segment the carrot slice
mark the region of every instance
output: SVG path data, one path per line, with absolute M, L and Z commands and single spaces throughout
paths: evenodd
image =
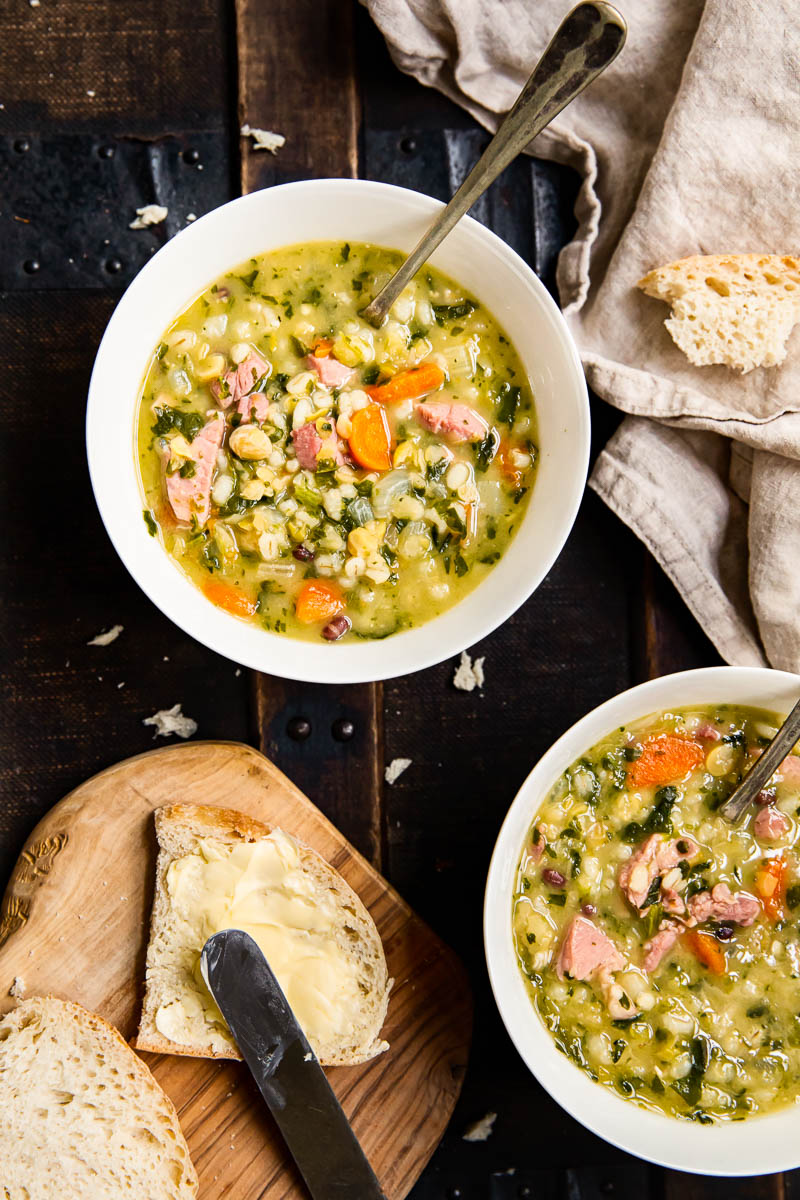
M 372 403 L 353 413 L 351 419 L 351 430 L 348 440 L 351 453 L 359 465 L 370 470 L 388 470 L 391 466 L 392 437 L 385 411 L 380 404 Z
M 205 584 L 203 591 L 207 598 L 215 605 L 234 615 L 243 617 L 253 615 L 256 611 L 255 602 L 250 599 L 237 588 L 219 581 L 212 580 Z
M 693 952 L 700 962 L 708 968 L 710 972 L 716 975 L 726 974 L 727 966 L 725 954 L 716 938 L 709 934 L 695 930 L 686 933 L 686 939 Z
M 685 738 L 669 735 L 659 735 L 650 739 L 644 743 L 641 756 L 632 763 L 628 771 L 628 783 L 632 788 L 637 789 L 663 785 L 683 777 L 703 760 L 704 754 L 702 747 L 698 744 Z
M 316 622 L 328 621 L 342 611 L 347 605 L 339 588 L 334 584 L 318 579 L 313 579 L 306 582 L 300 590 L 295 600 L 296 614 L 299 621 L 310 624 Z
M 765 912 L 769 918 L 776 921 L 783 919 L 788 863 L 784 857 L 774 857 L 762 861 L 757 871 L 755 879 L 755 890 L 762 902 Z
M 502 439 L 498 451 L 498 462 L 501 471 L 513 486 L 513 488 L 521 487 L 526 471 L 515 466 L 510 457 L 513 450 L 525 448 L 521 446 L 516 446 L 507 439 Z
M 445 382 L 445 373 L 436 363 L 425 363 L 416 367 L 401 371 L 386 383 L 367 387 L 365 389 L 372 399 L 381 403 L 394 403 L 407 399 L 416 399 L 440 387 Z
M 332 340 L 323 338 L 318 340 L 313 346 L 311 353 L 318 358 L 323 358 L 327 357 L 331 354 L 334 344 Z

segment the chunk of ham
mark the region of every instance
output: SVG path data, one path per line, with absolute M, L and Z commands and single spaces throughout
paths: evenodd
M 664 958 L 672 949 L 677 941 L 681 928 L 675 921 L 666 921 L 661 923 L 659 929 L 654 936 L 645 943 L 642 967 L 647 972 L 655 971 Z
M 712 919 L 731 922 L 744 926 L 749 926 L 755 921 L 761 910 L 761 904 L 757 898 L 746 892 L 732 893 L 726 883 L 719 883 L 709 891 L 704 891 L 692 896 L 688 902 L 689 924 L 693 925 Z
M 227 387 L 221 387 L 221 380 L 214 380 L 210 387 L 211 392 L 221 407 L 226 409 L 235 403 L 238 407 L 241 400 L 247 396 L 259 380 L 271 370 L 269 363 L 256 351 L 252 351 L 240 364 L 222 377 Z
M 242 419 L 242 423 L 247 423 L 253 420 L 260 424 L 266 420 L 270 402 L 264 394 L 257 393 L 243 396 L 238 403 L 237 410 Z
M 696 737 L 704 741 L 710 741 L 715 742 L 720 740 L 722 736 L 718 728 L 709 722 L 702 722 L 694 732 Z
M 775 840 L 787 833 L 791 827 L 789 819 L 775 807 L 769 805 L 760 809 L 755 817 L 753 829 L 756 837 L 765 841 Z
M 331 388 L 342 388 L 350 381 L 355 373 L 353 369 L 340 362 L 333 356 L 318 357 L 313 354 L 308 354 L 306 361 L 309 369 L 316 372 L 321 383 L 325 386 Z
M 560 949 L 556 968 L 558 976 L 562 979 L 567 975 L 577 980 L 584 981 L 603 968 L 611 972 L 623 969 L 625 960 L 611 939 L 587 917 L 579 915 L 573 918 L 565 933 Z
M 418 422 L 433 433 L 441 435 L 452 442 L 478 441 L 484 438 L 488 431 L 488 423 L 469 406 L 462 404 L 453 404 L 437 401 L 426 401 L 416 406 L 415 415 Z
M 698 845 L 689 838 L 668 839 L 660 834 L 652 834 L 620 868 L 618 878 L 619 885 L 631 905 L 638 910 L 642 910 L 652 883 L 657 877 L 676 867 L 681 862 L 697 855 Z M 670 889 L 673 893 L 673 909 L 678 910 L 679 894 Z M 684 908 L 680 900 L 680 912 Z
M 794 784 L 800 785 L 800 758 L 796 755 L 792 754 L 783 760 L 778 769 L 784 781 Z
M 345 458 L 341 448 L 333 436 L 324 441 L 313 423 L 310 422 L 293 431 L 292 438 L 297 459 L 303 469 L 312 471 L 316 470 L 321 452 L 324 446 L 323 458 L 332 459 L 338 467 L 345 463 Z
M 200 525 L 205 525 L 209 515 L 212 478 L 216 460 L 225 432 L 225 421 L 220 417 L 214 417 L 197 433 L 191 444 L 194 467 L 194 474 L 184 478 L 177 472 L 166 476 L 167 495 L 174 514 L 179 521 L 189 524 L 194 516 Z

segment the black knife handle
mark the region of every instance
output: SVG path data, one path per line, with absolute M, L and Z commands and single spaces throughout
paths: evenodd
M 313 1200 L 387 1200 L 333 1091 L 260 948 L 248 934 L 231 928 L 209 937 L 202 952 L 201 967 L 208 986 L 305 1181 Z

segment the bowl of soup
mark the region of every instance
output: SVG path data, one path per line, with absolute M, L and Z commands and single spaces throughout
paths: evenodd
M 288 677 L 328 682 L 379 679 L 418 669 L 457 653 L 495 628 L 529 596 L 552 565 L 570 531 L 586 479 L 589 430 L 587 391 L 576 351 L 558 309 L 530 268 L 503 242 L 471 218 L 462 221 L 397 300 L 382 329 L 374 329 L 360 315 L 441 207 L 436 200 L 400 188 L 354 180 L 318 180 L 276 187 L 233 201 L 186 228 L 156 254 L 130 286 L 109 323 L 92 373 L 87 414 L 87 447 L 93 487 L 107 531 L 133 577 L 172 620 L 203 643 L 244 665 Z
M 681 1170 L 735 1176 L 794 1169 L 800 1162 L 796 1131 L 800 1093 L 800 747 L 786 758 L 749 812 L 733 825 L 718 810 L 753 764 L 800 695 L 800 677 L 767 669 L 722 667 L 686 672 L 651 681 L 613 698 L 577 723 L 541 758 L 510 807 L 492 858 L 486 890 L 484 933 L 490 979 L 503 1021 L 524 1060 L 546 1089 L 570 1114 L 608 1141 L 653 1162 Z

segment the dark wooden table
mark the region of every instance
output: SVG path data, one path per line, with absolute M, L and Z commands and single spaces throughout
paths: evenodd
M 667 1200 L 729 1197 L 780 1200 L 800 1191 L 800 1175 L 717 1182 L 653 1169 L 594 1138 L 545 1096 L 517 1056 L 496 1014 L 484 968 L 480 920 L 484 881 L 493 840 L 512 797 L 540 753 L 589 708 L 644 678 L 719 660 L 664 576 L 629 531 L 588 491 L 570 540 L 543 586 L 513 618 L 475 649 L 487 658 L 485 691 L 466 694 L 452 688 L 454 662 L 379 686 L 313 688 L 246 673 L 184 636 L 136 589 L 109 544 L 90 493 L 83 442 L 84 399 L 95 349 L 120 292 L 155 249 L 186 222 L 243 191 L 303 177 L 359 175 L 449 197 L 488 139 L 462 111 L 398 73 L 364 10 L 347 0 L 143 0 L 132 6 L 113 0 L 4 0 L 0 5 L 0 356 L 3 696 L 0 768 L 0 880 L 4 880 L 32 825 L 65 792 L 104 766 L 153 746 L 142 718 L 179 701 L 199 723 L 199 736 L 240 739 L 262 747 L 382 870 L 415 907 L 461 954 L 471 974 L 476 1010 L 474 1047 L 459 1106 L 446 1138 L 412 1194 L 415 1200 L 536 1197 L 586 1200 L 611 1194 Z M 556 253 L 571 234 L 576 178 L 567 171 L 527 158 L 514 163 L 474 210 L 552 285 Z M 243 120 L 284 133 L 288 141 L 275 159 L 239 140 Z M 170 208 L 166 224 L 140 233 L 128 229 L 136 207 L 155 200 Z M 491 1109 L 499 1114 L 491 1138 L 481 1145 L 462 1142 L 463 1127 Z M 595 453 L 616 425 L 616 413 L 593 402 Z M 392 788 L 383 784 L 383 764 L 398 755 L 414 762 Z M 117 622 L 125 632 L 108 648 L 88 647 L 88 639 Z M 286 726 L 298 714 L 312 722 L 310 738 L 293 742 Z M 344 716 L 355 726 L 352 739 L 337 741 L 332 726 Z

